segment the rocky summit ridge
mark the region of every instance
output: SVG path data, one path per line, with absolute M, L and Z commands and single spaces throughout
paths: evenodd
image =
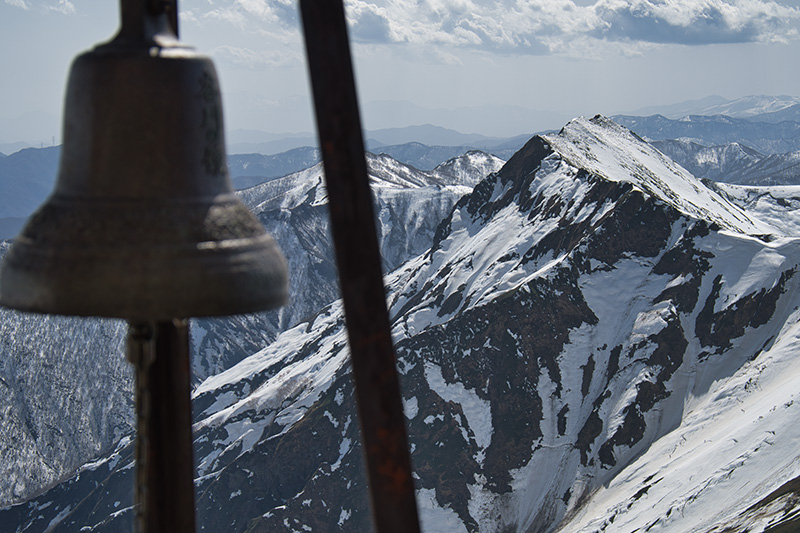
M 534 137 L 497 172 L 491 174 L 452 206 L 436 228 L 429 247 L 388 274 L 386 282 L 424 532 L 764 531 L 771 527 L 796 525 L 800 455 L 796 378 L 800 375 L 798 290 L 799 234 L 790 217 L 775 223 L 800 195 L 787 187 L 761 204 L 749 188 L 707 186 L 627 130 L 602 117 L 573 120 L 556 135 Z M 207 531 L 369 531 L 370 519 L 341 306 L 335 302 L 283 333 L 264 349 L 200 383 L 194 392 L 198 522 Z M 131 525 L 131 442 L 124 438 L 114 452 L 82 468 L 77 475 L 28 502 L 0 511 L 0 530 L 115 531 Z

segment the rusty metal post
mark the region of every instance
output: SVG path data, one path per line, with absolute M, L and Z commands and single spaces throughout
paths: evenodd
M 188 320 L 176 319 L 172 321 L 131 322 L 129 328 L 128 357 L 135 369 L 135 396 L 137 419 L 135 502 L 136 508 L 136 531 L 143 533 L 189 533 L 195 530 L 194 488 L 193 481 L 195 472 L 192 448 Z
M 419 525 L 401 396 L 385 296 L 372 198 L 369 183 L 343 4 L 341 0 L 300 0 L 309 69 L 314 98 L 319 139 L 326 177 L 332 230 L 349 339 L 361 430 L 367 465 L 374 523 L 378 533 L 413 533 L 419 531 Z

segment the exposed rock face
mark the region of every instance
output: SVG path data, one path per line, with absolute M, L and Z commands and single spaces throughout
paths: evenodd
M 534 138 L 499 171 L 482 181 L 443 218 L 428 249 L 391 273 L 386 280 L 424 531 L 483 531 L 631 531 L 662 526 L 676 531 L 707 530 L 718 525 L 785 521 L 799 467 L 796 385 L 800 364 L 794 354 L 800 339 L 797 271 L 800 259 L 796 227 L 774 225 L 743 208 L 744 190 L 709 188 L 628 131 L 601 117 L 574 120 L 557 135 Z M 335 302 L 279 336 L 265 349 L 201 383 L 194 392 L 199 524 L 211 531 L 366 531 L 371 526 L 341 307 Z M 110 531 L 131 524 L 131 446 L 124 441 L 118 452 L 34 500 L 0 513 L 0 523 Z

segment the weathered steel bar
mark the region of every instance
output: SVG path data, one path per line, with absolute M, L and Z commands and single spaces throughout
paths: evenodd
M 419 531 L 419 526 L 404 417 L 386 304 L 372 198 L 369 183 L 343 4 L 341 0 L 300 0 L 311 84 L 314 95 L 317 125 L 327 184 L 332 229 L 350 346 L 357 401 L 368 472 L 374 524 L 378 532 L 414 533 Z
M 193 482 L 195 472 L 192 449 L 188 320 L 176 319 L 172 321 L 131 322 L 128 343 L 128 357 L 135 369 L 135 396 L 137 416 L 136 471 L 135 501 L 136 505 L 136 531 L 150 533 L 186 533 L 195 531 L 194 487 Z

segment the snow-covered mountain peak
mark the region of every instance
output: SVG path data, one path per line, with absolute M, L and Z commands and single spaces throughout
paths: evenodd
M 462 155 L 451 159 L 437 166 L 432 172 L 444 182 L 454 185 L 461 185 L 473 187 L 484 177 L 492 173 L 500 170 L 505 163 L 505 161 L 495 156 L 479 150 L 471 150 Z M 480 176 L 480 179 L 475 179 Z
M 366 157 L 371 188 L 378 195 L 391 190 L 409 190 L 427 187 L 472 187 L 488 175 L 499 170 L 506 161 L 481 151 L 473 150 L 447 161 L 431 171 L 424 171 L 405 164 L 385 154 L 377 155 L 367 152 Z M 279 204 L 282 209 L 289 209 L 308 201 L 312 192 L 314 202 L 326 202 L 323 163 L 318 163 L 310 168 L 290 174 L 284 177 L 272 180 L 238 192 L 242 201 L 252 209 L 258 209 L 262 206 Z
M 745 213 L 741 208 L 710 189 L 684 169 L 626 128 L 605 117 L 599 115 L 589 119 L 579 117 L 570 122 L 557 134 L 543 137 L 569 164 L 611 181 L 628 183 L 671 205 L 688 216 L 714 222 L 727 229 L 748 234 L 767 234 L 776 232 L 775 228 Z
M 710 115 L 725 115 L 742 118 L 757 116 L 762 114 L 778 112 L 800 103 L 800 98 L 793 96 L 781 95 L 777 96 L 759 95 L 749 95 L 731 101 L 710 106 L 704 109 L 696 110 L 693 114 Z
M 429 172 L 421 171 L 413 167 L 400 162 L 388 155 L 384 154 L 375 155 L 367 152 L 366 156 L 370 177 L 370 182 L 373 187 L 390 187 L 394 188 L 423 187 L 434 185 L 438 185 L 439 181 Z

